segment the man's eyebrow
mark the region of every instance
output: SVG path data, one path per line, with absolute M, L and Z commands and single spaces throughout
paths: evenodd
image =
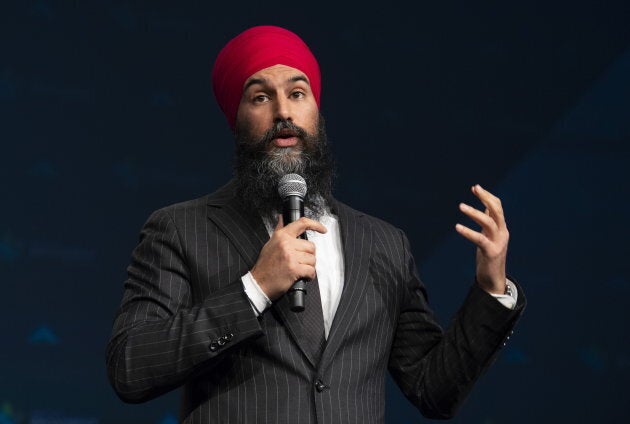
M 258 84 L 261 85 L 265 85 L 268 81 L 264 78 L 253 78 L 249 80 L 248 80 L 245 85 L 242 91 L 246 91 L 250 86 Z M 310 84 L 307 78 L 303 75 L 297 75 L 288 79 L 287 82 L 291 82 L 294 83 L 299 81 L 303 81 L 304 82 L 310 86 Z
M 243 89 L 243 91 L 245 91 L 251 86 L 257 84 L 264 85 L 266 82 L 267 81 L 263 78 L 253 78 L 249 80 L 248 80 L 245 85 Z
M 307 78 L 303 75 L 292 76 L 288 81 L 291 82 L 295 82 L 302 81 L 306 83 L 310 86 L 310 84 Z

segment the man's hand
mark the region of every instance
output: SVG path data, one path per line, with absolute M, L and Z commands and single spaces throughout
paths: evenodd
M 471 189 L 474 195 L 478 197 L 486 208 L 484 213 L 464 203 L 459 203 L 460 210 L 471 219 L 481 226 L 481 232 L 475 231 L 461 224 L 456 224 L 456 230 L 464 237 L 477 245 L 476 260 L 476 278 L 481 287 L 489 293 L 504 294 L 506 285 L 506 259 L 509 236 L 500 199 L 485 190 L 480 185 L 475 185 Z
M 299 279 L 303 278 L 311 280 L 316 276 L 315 265 L 316 261 L 315 252 L 315 245 L 311 241 L 296 238 L 307 230 L 311 230 L 326 234 L 327 230 L 321 223 L 304 217 L 283 227 L 282 216 L 269 240 L 263 247 L 255 265 L 251 270 L 251 274 L 270 300 L 275 300 L 283 294 Z

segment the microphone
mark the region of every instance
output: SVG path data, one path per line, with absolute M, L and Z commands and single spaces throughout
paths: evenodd
M 297 174 L 287 174 L 280 178 L 278 185 L 278 192 L 283 202 L 283 223 L 286 225 L 299 219 L 304 216 L 304 198 L 307 191 L 307 187 L 304 178 Z M 304 297 L 306 294 L 306 283 L 303 279 L 299 279 L 293 285 L 287 293 L 289 297 L 291 310 L 295 312 L 302 312 L 305 308 Z M 307 240 L 306 233 L 303 233 L 298 237 Z

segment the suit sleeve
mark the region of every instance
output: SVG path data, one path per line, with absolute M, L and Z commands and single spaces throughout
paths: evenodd
M 108 345 L 106 358 L 109 380 L 119 397 L 126 402 L 144 402 L 182 385 L 188 378 L 202 372 L 209 372 L 236 345 L 262 334 L 262 330 L 246 296 L 239 276 L 235 281 L 227 283 L 204 299 L 194 302 L 190 287 L 189 273 L 175 224 L 166 210 L 160 210 L 151 215 L 141 232 L 140 241 L 132 255 L 122 301 L 113 325 L 112 334 Z
M 473 284 L 464 302 L 444 333 L 428 305 L 426 291 L 418 276 L 406 236 L 401 233 L 405 256 L 403 279 L 404 283 L 402 307 L 389 360 L 389 370 L 406 397 L 428 418 L 443 419 L 452 418 L 470 392 L 475 382 L 494 361 L 524 309 L 526 300 L 522 289 L 519 285 L 518 302 L 513 310 L 507 308 L 477 285 Z

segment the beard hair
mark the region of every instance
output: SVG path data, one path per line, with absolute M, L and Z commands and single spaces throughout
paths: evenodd
M 332 186 L 334 175 L 334 162 L 328 145 L 324 121 L 320 113 L 317 125 L 317 134 L 310 134 L 289 120 L 279 121 L 260 138 L 255 139 L 245 125 L 237 123 L 235 134 L 236 141 L 235 170 L 237 196 L 245 208 L 257 212 L 272 223 L 277 222 L 277 216 L 282 210 L 282 200 L 277 191 L 278 181 L 284 174 L 295 173 L 301 175 L 307 183 L 308 190 L 304 199 L 305 216 L 317 220 L 329 210 L 332 200 Z M 272 141 L 282 129 L 289 129 L 296 133 L 301 142 L 292 147 L 276 147 Z

